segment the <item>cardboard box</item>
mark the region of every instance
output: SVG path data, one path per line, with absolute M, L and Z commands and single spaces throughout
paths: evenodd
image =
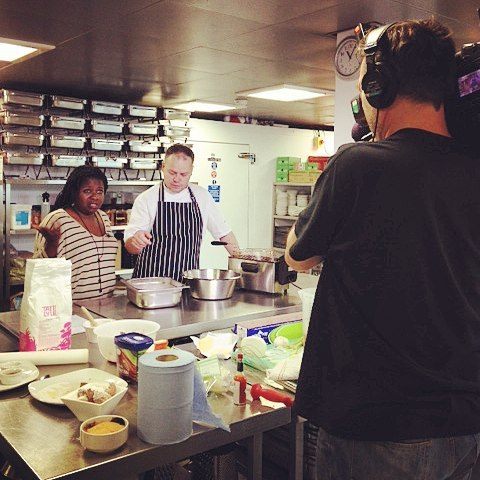
M 311 184 L 315 183 L 322 172 L 320 171 L 313 171 L 293 172 L 294 171 L 288 173 L 289 183 L 300 183 Z
M 276 176 L 276 183 L 287 183 L 288 181 L 288 173 L 277 173 Z
M 319 164 L 317 163 L 306 163 L 305 168 L 306 171 L 319 171 Z
M 241 339 L 247 336 L 258 335 L 268 343 L 269 343 L 268 334 L 274 329 L 281 325 L 301 321 L 302 317 L 302 312 L 294 312 L 296 313 L 285 314 L 274 316 L 250 320 L 241 321 L 236 323 L 233 330 L 239 337 Z

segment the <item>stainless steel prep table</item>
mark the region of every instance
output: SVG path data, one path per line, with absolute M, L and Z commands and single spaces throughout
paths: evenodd
M 130 386 L 129 391 L 114 412 L 129 419 L 130 425 L 129 438 L 126 445 L 114 453 L 101 455 L 84 451 L 78 440 L 80 423 L 67 408 L 40 403 L 31 397 L 18 398 L 19 394 L 26 390 L 21 388 L 3 393 L 0 397 L 0 451 L 15 467 L 24 480 L 54 479 L 71 480 L 115 478 L 124 478 L 153 468 L 161 464 L 177 461 L 198 453 L 243 439 L 247 441 L 248 457 L 247 473 L 249 479 L 261 480 L 262 476 L 262 436 L 263 432 L 291 423 L 291 410 L 287 408 L 271 409 L 263 406 L 258 402 L 249 402 L 243 407 L 234 406 L 230 394 L 208 398 L 212 409 L 231 425 L 231 433 L 216 429 L 203 428 L 194 423 L 194 432 L 189 439 L 178 444 L 165 446 L 154 446 L 141 441 L 136 435 L 137 386 Z M 40 366 L 40 374 L 57 375 L 89 366 L 116 373 L 115 366 L 102 358 L 95 344 L 88 344 L 90 352 L 89 365 Z M 0 314 L 0 324 L 12 332 L 18 331 L 19 311 L 5 314 Z M 87 346 L 85 333 L 72 336 L 72 348 L 83 348 Z M 290 471 L 290 478 L 301 478 L 301 461 Z M 302 431 L 298 423 L 292 427 L 292 434 L 296 433 L 296 439 L 301 442 L 299 435 Z
M 105 299 L 82 301 L 77 301 L 76 304 L 84 306 L 89 310 L 102 317 L 117 319 L 139 319 L 150 320 L 160 323 L 160 328 L 156 338 L 174 339 L 198 334 L 209 331 L 233 327 L 237 321 L 290 313 L 301 312 L 301 302 L 298 296 L 290 295 L 281 296 L 237 290 L 231 299 L 215 301 L 193 299 L 187 291 L 183 293 L 181 302 L 177 307 L 148 310 L 141 309 L 130 303 L 124 293 Z

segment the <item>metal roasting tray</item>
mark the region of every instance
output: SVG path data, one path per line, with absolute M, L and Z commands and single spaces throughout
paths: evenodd
M 51 155 L 51 161 L 53 166 L 66 167 L 77 167 L 83 165 L 85 165 L 87 158 L 86 156 L 62 155 Z
M 0 92 L 1 103 L 8 104 L 12 104 L 27 105 L 41 107 L 43 106 L 44 98 L 44 94 L 39 94 L 33 93 L 14 90 L 2 89 Z
M 86 137 L 68 136 L 62 135 L 58 135 L 52 134 L 54 135 L 50 135 L 50 145 L 56 147 L 83 149 L 85 146 L 86 141 Z
M 127 158 L 112 157 L 104 156 L 92 156 L 91 158 L 94 165 L 101 168 L 114 168 L 119 169 L 123 167 L 123 165 L 127 163 Z
M 171 137 L 189 137 L 190 135 L 190 128 L 188 127 L 173 126 L 169 125 L 164 125 L 166 126 L 163 126 L 164 135 Z
M 109 151 L 121 151 L 124 144 L 124 140 L 112 139 L 90 138 L 92 148 L 96 150 Z
M 34 126 L 39 127 L 43 126 L 44 119 L 44 115 L 31 112 L 8 110 L 4 110 L 0 112 L 0 123 L 7 125 L 13 125 Z
M 156 118 L 157 114 L 157 107 L 149 106 L 128 105 L 127 110 L 128 114 L 132 116 L 139 117 Z
M 154 153 L 158 152 L 158 148 L 162 146 L 161 142 L 157 141 L 132 140 L 129 140 L 128 145 L 129 143 L 129 149 L 134 152 L 145 152 Z
M 180 303 L 183 289 L 190 288 L 168 277 L 148 277 L 146 278 L 137 278 L 123 281 L 127 289 L 127 298 L 139 308 L 150 309 L 171 307 Z
M 147 123 L 129 123 L 128 126 L 129 131 L 131 134 L 144 135 L 158 135 L 158 126 L 157 124 Z
M 68 117 L 66 116 L 52 115 L 50 118 L 50 123 L 51 127 L 55 128 L 59 128 L 79 130 L 83 130 L 85 127 L 85 119 L 81 118 Z
M 158 167 L 158 160 L 156 159 L 134 158 L 130 158 L 129 161 L 129 168 L 131 169 L 144 170 L 156 170 Z
M 43 134 L 23 133 L 16 133 L 5 131 L 2 134 L 2 143 L 6 145 L 17 145 L 38 146 L 42 146 L 45 137 Z
M 63 96 L 53 95 L 49 98 L 51 98 L 51 102 L 53 107 L 61 108 L 80 111 L 84 110 L 86 104 L 86 100 Z
M 163 119 L 168 120 L 174 120 L 187 121 L 190 119 L 191 113 L 187 111 L 185 111 L 173 109 L 164 108 L 162 112 L 161 111 Z
M 92 112 L 104 114 L 120 115 L 122 114 L 124 105 L 116 103 L 99 101 L 91 101 L 91 108 Z
M 97 119 L 92 119 L 91 124 L 92 130 L 96 132 L 113 133 L 123 133 L 124 123 L 123 121 Z
M 3 160 L 4 164 L 19 165 L 42 165 L 44 161 L 45 155 L 41 153 L 28 153 L 18 152 L 2 151 Z

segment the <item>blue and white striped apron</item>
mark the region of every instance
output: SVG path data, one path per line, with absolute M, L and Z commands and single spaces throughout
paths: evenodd
M 181 282 L 184 270 L 198 269 L 203 227 L 203 222 L 200 209 L 191 188 L 188 186 L 191 202 L 164 202 L 164 186 L 162 181 L 159 190 L 159 197 L 156 217 L 151 232 L 152 236 L 151 243 L 142 250 L 137 259 L 133 274 L 133 278 L 158 277 L 169 277 Z

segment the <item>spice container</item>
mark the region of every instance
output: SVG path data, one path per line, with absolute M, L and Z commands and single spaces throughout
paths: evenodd
M 127 333 L 115 336 L 115 342 L 117 354 L 117 372 L 119 377 L 129 382 L 137 382 L 138 374 L 138 360 L 153 343 L 153 339 L 148 336 L 137 333 Z

